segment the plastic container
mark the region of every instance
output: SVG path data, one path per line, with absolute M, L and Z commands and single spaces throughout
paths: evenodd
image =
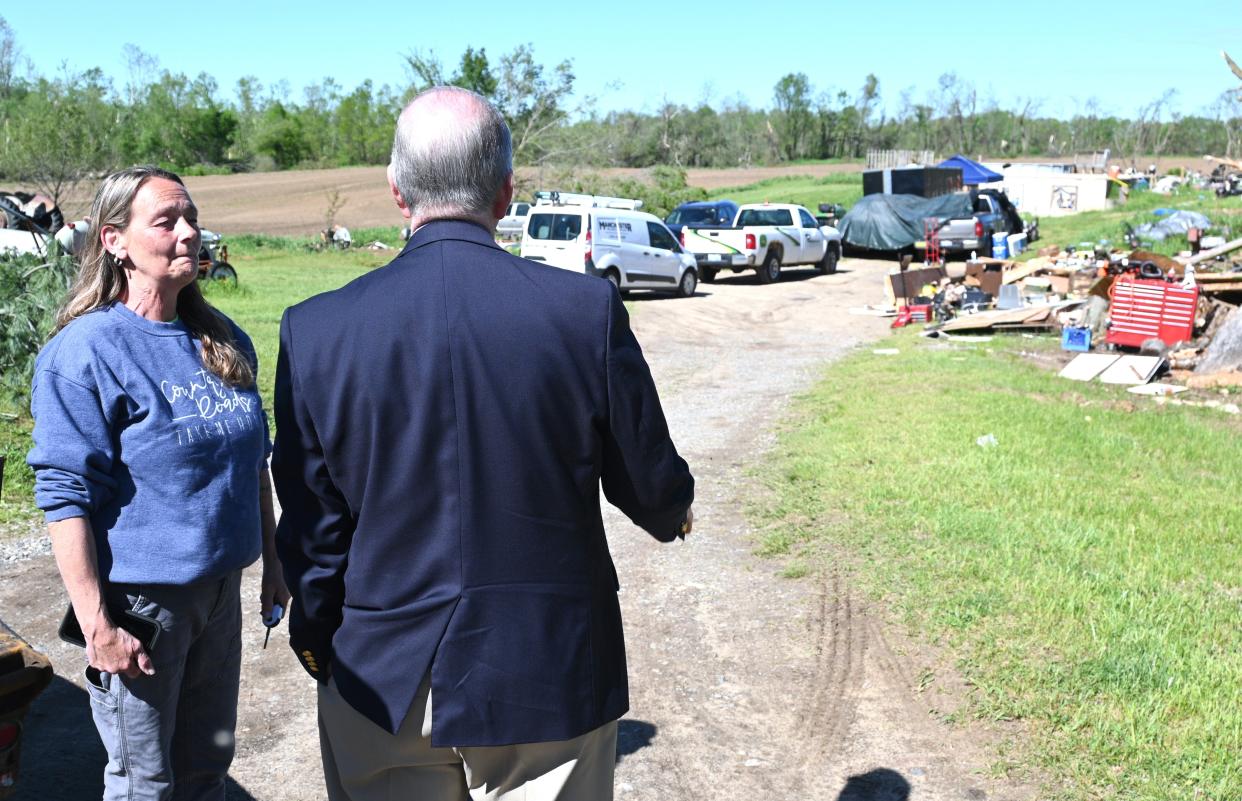
M 1021 233 L 1010 234 L 1007 238 L 1007 242 L 1010 254 L 1016 256 L 1026 250 L 1026 243 L 1027 235 L 1023 232 Z
M 992 257 L 996 259 L 1007 259 L 1009 256 L 1007 241 L 1004 237 L 993 238 Z
M 996 305 L 997 309 L 1014 309 L 1023 307 L 1023 302 L 1018 285 L 1016 284 L 1006 284 L 1001 286 Z
M 1067 351 L 1088 352 L 1091 348 L 1091 329 L 1089 328 L 1066 326 L 1062 331 L 1061 348 Z

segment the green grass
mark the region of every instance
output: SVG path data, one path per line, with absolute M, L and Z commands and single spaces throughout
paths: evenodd
M 239 282 L 236 288 L 225 285 L 207 285 L 205 293 L 209 301 L 234 320 L 254 341 L 260 364 L 259 386 L 265 409 L 271 410 L 273 377 L 279 343 L 279 324 L 284 311 L 287 307 L 316 294 L 336 288 L 395 257 L 396 251 L 375 252 L 363 250 L 314 252 L 304 249 L 275 246 L 252 250 L 242 247 L 243 237 L 230 239 L 230 261 L 238 270 Z
M 1209 234 L 1221 234 L 1231 239 L 1242 233 L 1242 197 L 1218 198 L 1210 191 L 1187 189 L 1179 193 L 1167 196 L 1146 191 L 1132 192 L 1127 203 L 1107 210 L 1085 212 L 1061 217 L 1044 217 L 1040 219 L 1040 241 L 1023 258 L 1033 257 L 1037 249 L 1047 244 L 1057 244 L 1065 247 L 1084 242 L 1108 241 L 1115 247 L 1126 248 L 1122 227 L 1124 221 L 1136 228 L 1142 223 L 1160 220 L 1152 211 L 1161 208 L 1197 211 L 1206 215 L 1214 225 Z M 1170 238 L 1161 243 L 1152 243 L 1151 250 L 1168 255 L 1188 249 L 1188 243 L 1184 236 Z M 1231 229 L 1233 233 L 1228 233 L 1225 228 Z
M 767 179 L 747 186 L 717 190 L 712 193 L 713 197 L 728 198 L 741 204 L 766 202 L 800 204 L 817 214 L 819 203 L 837 203 L 850 207 L 862 197 L 862 179 L 860 173 L 836 173 L 821 177 L 796 176 Z
M 0 455 L 4 456 L 6 462 L 3 473 L 3 486 L 0 492 L 0 525 L 33 519 L 37 514 L 32 501 L 34 474 L 25 464 L 25 456 L 31 445 L 30 439 L 32 424 L 28 412 L 16 410 L 12 412 L 0 413 Z
M 1236 492 L 1242 481 L 1242 421 L 1213 410 L 1157 406 L 1114 387 L 1065 381 L 1013 354 L 980 346 L 945 347 L 905 335 L 897 340 L 901 355 L 880 357 L 863 351 L 832 367 L 820 384 L 800 400 L 768 468 L 774 499 L 757 512 L 766 531 L 761 552 L 791 555 L 796 576 L 804 564 L 846 558 L 862 586 L 912 629 L 952 650 L 973 690 L 972 709 L 979 717 L 1027 720 L 1034 735 L 1028 751 L 1010 759 L 1039 766 L 1055 781 L 1042 797 L 1143 800 L 1242 799 L 1242 703 L 1242 556 Z M 979 448 L 976 437 L 994 434 L 997 447 Z

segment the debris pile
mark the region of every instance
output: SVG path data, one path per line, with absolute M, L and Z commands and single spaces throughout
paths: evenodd
M 1154 385 L 1137 393 L 1164 396 L 1186 389 L 1242 388 L 1242 240 L 1199 236 L 1211 223 L 1203 216 L 1180 212 L 1162 217 L 1168 232 L 1187 234 L 1193 250 L 1171 257 L 1140 248 L 1120 249 L 1089 243 L 1066 248 L 1053 245 L 1040 249 L 1035 257 L 1023 262 L 978 257 L 968 262 L 911 266 L 907 260 L 887 276 L 886 293 L 894 328 L 926 322 L 927 336 L 993 333 L 1007 330 L 1060 332 L 1063 350 L 1080 353 L 1061 374 L 1066 378 L 1143 385 L 1166 376 L 1177 382 Z M 857 309 L 855 313 L 878 313 L 878 309 Z

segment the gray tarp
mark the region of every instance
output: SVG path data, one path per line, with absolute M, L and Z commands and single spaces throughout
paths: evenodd
M 1180 235 L 1185 235 L 1192 226 L 1204 231 L 1211 226 L 1210 219 L 1201 213 L 1185 210 L 1178 210 L 1153 223 L 1147 223 L 1139 226 L 1134 230 L 1140 237 L 1156 241 L 1162 241 L 1169 236 Z
M 854 246 L 877 250 L 896 250 L 908 247 L 924 238 L 924 219 L 931 217 L 943 219 L 970 218 L 973 210 L 970 196 L 964 192 L 927 199 L 912 195 L 887 195 L 879 194 L 864 196 L 842 219 L 839 229 L 845 241 Z

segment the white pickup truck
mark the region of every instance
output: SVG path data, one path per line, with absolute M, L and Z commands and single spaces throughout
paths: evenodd
M 841 234 L 833 226 L 821 226 L 806 208 L 797 205 L 764 203 L 741 205 L 732 227 L 686 227 L 682 229 L 681 239 L 683 247 L 695 256 L 702 282 L 711 282 L 720 269 L 730 269 L 736 272 L 755 268 L 761 283 L 768 284 L 779 280 L 782 268 L 797 265 L 815 265 L 821 274 L 835 273 L 841 253 Z

